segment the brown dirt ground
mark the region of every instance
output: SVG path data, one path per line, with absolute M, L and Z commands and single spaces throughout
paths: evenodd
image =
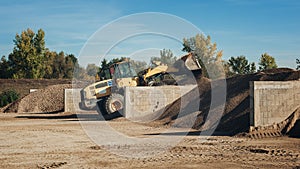
M 259 139 L 239 138 L 224 136 L 214 136 L 210 137 L 204 142 L 198 142 L 199 137 L 197 131 L 192 131 L 186 136 L 182 136 L 182 141 L 161 154 L 144 158 L 136 158 L 122 157 L 112 153 L 100 145 L 95 144 L 86 134 L 82 128 L 78 120 L 85 120 L 86 123 L 91 124 L 97 120 L 97 115 L 95 111 L 78 117 L 74 114 L 70 113 L 51 114 L 31 113 L 26 113 L 18 114 L 14 113 L 6 114 L 0 114 L 0 168 L 173 168 L 177 169 L 182 168 L 288 168 L 295 169 L 300 167 L 300 139 L 282 137 Z M 120 132 L 133 137 L 143 137 L 164 131 L 165 127 L 151 127 L 134 123 L 121 118 L 111 121 L 99 121 L 100 125 L 108 124 L 112 127 Z M 149 144 L 131 145 L 112 145 L 120 151 L 124 151 L 129 154 L 137 151 L 141 151 Z M 175 137 L 176 131 L 167 136 L 168 137 Z M 99 129 L 99 133 L 104 132 Z

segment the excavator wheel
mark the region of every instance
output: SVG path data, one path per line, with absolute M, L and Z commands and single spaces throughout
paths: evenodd
M 104 100 L 105 104 L 105 110 L 107 114 L 111 114 L 117 112 L 122 115 L 123 115 L 124 101 L 124 96 L 120 94 L 116 93 L 112 93 L 109 97 L 106 97 L 108 98 Z

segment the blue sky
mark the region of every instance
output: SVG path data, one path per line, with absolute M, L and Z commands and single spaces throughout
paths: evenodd
M 227 59 L 233 56 L 245 55 L 251 61 L 258 62 L 260 55 L 266 52 L 274 56 L 279 66 L 296 68 L 295 60 L 300 57 L 300 1 L 296 0 L 217 0 L 213 1 L 195 0 L 178 1 L 174 0 L 154 0 L 148 1 L 144 0 L 94 1 L 63 0 L 35 1 L 24 0 L 22 1 L 8 0 L 0 2 L 0 55 L 7 55 L 13 50 L 13 40 L 16 33 L 21 33 L 24 29 L 30 28 L 36 31 L 41 27 L 46 33 L 46 45 L 50 50 L 63 51 L 79 56 L 81 50 L 89 38 L 106 25 L 121 17 L 132 14 L 147 12 L 161 12 L 177 16 L 196 26 L 206 34 L 211 36 L 213 41 L 216 42 L 219 50 L 223 50 L 223 58 Z M 180 42 L 173 42 L 163 39 L 155 45 L 155 36 L 150 38 L 148 35 L 144 38 L 153 39 L 143 43 L 143 37 L 133 38 L 119 44 L 111 54 L 117 56 L 126 55 L 143 51 L 149 51 L 149 49 L 154 49 L 154 55 L 158 48 L 171 48 L 176 55 L 180 55 Z M 139 48 L 133 48 L 129 45 L 136 41 L 135 45 L 144 46 Z M 101 45 L 98 50 L 102 50 Z

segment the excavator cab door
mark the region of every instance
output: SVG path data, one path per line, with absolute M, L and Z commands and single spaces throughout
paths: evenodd
M 138 81 L 137 74 L 133 67 L 133 66 L 130 62 L 126 61 L 114 65 L 110 68 L 110 72 L 118 88 L 120 87 L 131 86 L 136 86 L 138 85 Z

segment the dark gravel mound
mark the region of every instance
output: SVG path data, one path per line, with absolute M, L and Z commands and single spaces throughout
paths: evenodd
M 278 69 L 273 69 L 253 74 L 243 75 L 239 75 L 226 79 L 227 87 L 227 91 L 225 109 L 219 124 L 217 127 L 218 117 L 214 118 L 214 111 L 210 115 L 211 117 L 209 122 L 205 123 L 210 109 L 214 110 L 218 111 L 219 107 L 211 107 L 211 84 L 214 83 L 214 91 L 219 91 L 222 87 L 218 86 L 218 81 L 211 82 L 207 79 L 203 78 L 198 81 L 198 87 L 195 88 L 180 99 L 176 100 L 173 104 L 169 105 L 159 119 L 161 121 L 165 124 L 174 124 L 176 118 L 176 126 L 184 127 L 186 119 L 182 116 L 178 117 L 179 110 L 193 110 L 193 112 L 185 112 L 184 115 L 188 115 L 194 113 L 198 110 L 197 118 L 193 126 L 194 129 L 204 130 L 208 130 L 216 127 L 216 131 L 220 133 L 226 133 L 226 135 L 235 135 L 242 132 L 248 132 L 250 125 L 249 123 L 250 119 L 249 115 L 250 113 L 250 99 L 249 82 L 254 81 L 277 81 L 300 80 L 300 71 L 296 71 L 288 68 L 280 68 Z M 195 95 L 195 90 L 198 90 L 200 95 Z M 196 102 L 200 102 L 199 109 L 197 106 Z

